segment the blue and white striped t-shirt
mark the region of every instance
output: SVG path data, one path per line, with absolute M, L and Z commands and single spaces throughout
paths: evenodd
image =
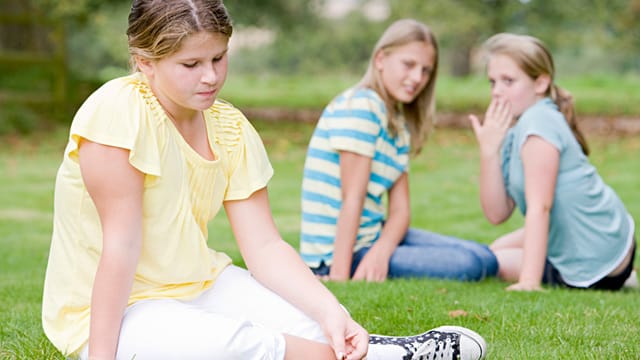
M 385 215 L 383 196 L 401 175 L 408 170 L 410 143 L 410 134 L 405 126 L 395 137 L 389 133 L 387 114 L 384 102 L 374 90 L 363 88 L 352 88 L 339 95 L 324 109 L 310 142 L 304 167 L 302 190 L 302 217 L 300 250 L 303 260 L 311 267 L 317 267 L 322 261 L 329 266 L 332 262 L 337 221 L 342 202 L 340 184 L 339 151 L 348 151 L 372 158 L 371 173 L 354 251 L 374 243 L 379 237 Z

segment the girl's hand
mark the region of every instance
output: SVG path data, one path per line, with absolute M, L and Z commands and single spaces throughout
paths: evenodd
M 541 284 L 527 283 L 523 283 L 520 282 L 513 284 L 506 288 L 507 291 L 541 291 L 544 289 L 539 285 Z
M 349 317 L 347 321 L 347 335 L 345 338 L 346 355 L 345 360 L 356 360 L 364 359 L 367 354 L 369 339 L 369 334 L 365 329 Z
M 331 267 L 327 280 L 337 282 L 345 282 L 350 280 L 350 274 L 348 269 L 350 269 L 348 267 L 340 268 L 337 263 L 338 262 L 334 262 Z
M 340 313 L 335 316 L 328 318 L 324 326 L 329 344 L 334 350 L 336 355 L 336 359 L 341 360 L 357 360 L 364 359 L 367 353 L 369 340 L 369 335 L 367 331 L 350 317 L 342 308 L 339 308 Z
M 510 126 L 513 119 L 510 103 L 504 100 L 500 100 L 494 98 L 487 109 L 483 123 L 474 115 L 469 115 L 470 121 L 480 147 L 481 154 L 484 156 L 492 156 L 498 154 L 503 140 Z
M 370 282 L 381 282 L 385 281 L 388 275 L 389 263 L 389 257 L 377 251 L 375 245 L 365 254 L 365 255 L 360 262 L 351 280 L 364 280 Z

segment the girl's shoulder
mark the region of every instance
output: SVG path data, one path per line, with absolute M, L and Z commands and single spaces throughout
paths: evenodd
M 243 113 L 232 104 L 222 99 L 216 99 L 214 103 L 207 111 L 210 116 L 208 116 L 213 126 L 225 132 L 234 133 L 238 131 L 245 126 L 250 125 L 249 121 Z
M 67 148 L 67 152 L 71 158 L 76 158 L 79 147 L 80 139 L 84 138 L 100 144 L 132 150 L 133 155 L 130 159 L 139 169 L 146 173 L 156 175 L 160 174 L 160 157 L 158 151 L 158 133 L 159 125 L 168 122 L 166 115 L 148 87 L 139 74 L 133 74 L 108 81 L 91 94 L 78 110 L 73 119 L 70 131 L 70 144 Z
M 382 115 L 386 114 L 386 109 L 384 101 L 376 91 L 370 88 L 359 86 L 355 86 L 344 91 L 334 98 L 327 107 L 328 112 L 344 110 L 353 111 L 368 111 L 378 113 Z
M 518 122 L 529 126 L 534 125 L 540 125 L 542 124 L 552 126 L 556 125 L 560 123 L 566 122 L 563 115 L 559 110 L 557 105 L 549 98 L 545 98 L 540 100 L 526 110 L 521 116 Z
M 366 100 L 378 103 L 383 103 L 382 97 L 373 89 L 367 87 L 359 86 L 354 87 L 350 88 L 343 92 L 339 97 L 344 97 L 342 98 L 349 99 Z
M 73 122 L 74 126 L 87 127 L 103 127 L 106 132 L 112 127 L 135 128 L 140 121 L 155 119 L 162 119 L 162 111 L 160 106 L 146 82 L 142 74 L 137 73 L 113 79 L 105 83 L 93 92 L 84 102 L 75 114 Z
M 108 81 L 94 91 L 83 103 L 76 114 L 76 118 L 91 118 L 97 116 L 120 117 L 130 117 L 124 115 L 138 115 L 147 114 L 151 115 L 156 112 L 160 107 L 151 90 L 145 80 L 142 74 L 137 73 L 120 77 Z
M 260 142 L 259 135 L 251 123 L 242 112 L 232 104 L 222 99 L 217 99 L 214 103 L 206 112 L 206 118 L 210 123 L 213 133 L 212 135 L 217 143 L 230 147 L 236 147 L 247 143 Z
M 231 103 L 223 99 L 217 98 L 208 111 L 216 115 L 216 120 L 221 121 L 229 120 L 238 121 L 248 121 L 242 112 Z
M 144 98 L 145 94 L 153 95 L 144 77 L 140 72 L 132 74 L 112 79 L 106 82 L 97 89 L 90 95 L 89 99 L 98 97 L 100 102 L 114 103 L 118 101 L 126 101 L 126 99 L 134 97 L 135 98 L 140 97 Z
M 546 98 L 539 101 L 528 109 L 521 115 L 515 128 L 516 141 L 519 148 L 529 136 L 534 135 L 539 136 L 551 143 L 559 149 L 563 149 L 564 147 L 573 136 L 564 115 L 559 111 L 557 106 L 550 98 Z

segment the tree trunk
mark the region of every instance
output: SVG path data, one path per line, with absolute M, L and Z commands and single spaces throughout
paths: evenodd
M 460 44 L 453 47 L 451 53 L 451 75 L 454 77 L 465 77 L 471 74 L 471 46 L 464 44 Z

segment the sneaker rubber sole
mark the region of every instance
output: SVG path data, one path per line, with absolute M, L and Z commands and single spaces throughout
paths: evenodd
M 456 326 L 442 326 L 432 329 L 437 331 L 458 333 L 460 336 L 460 360 L 480 360 L 485 358 L 487 345 L 483 337 L 474 331 L 464 327 Z

